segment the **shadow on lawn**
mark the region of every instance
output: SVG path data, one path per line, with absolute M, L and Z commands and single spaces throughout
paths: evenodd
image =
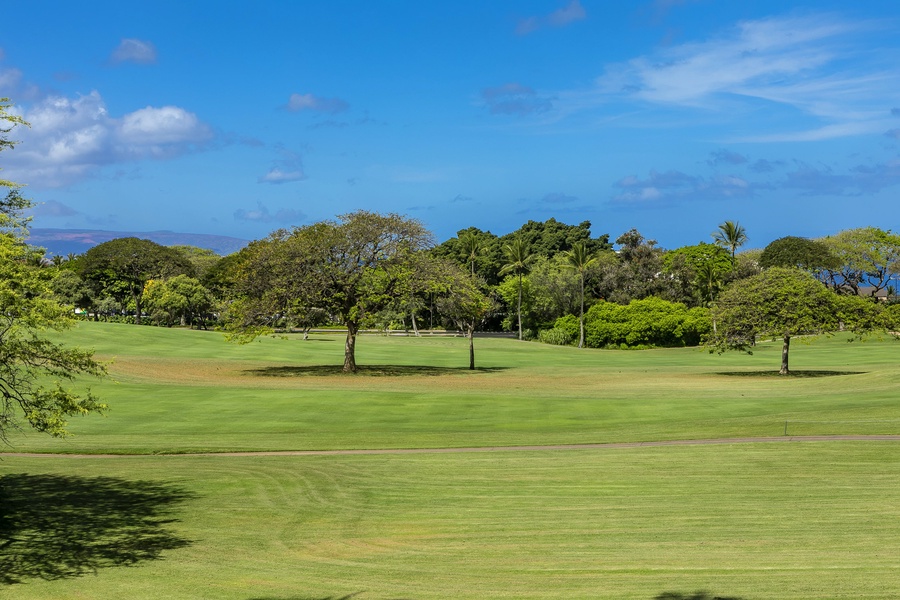
M 315 365 L 313 366 L 276 366 L 245 370 L 244 372 L 255 376 L 278 377 L 329 376 L 357 376 L 380 377 L 419 376 L 437 376 L 469 373 L 473 372 L 466 367 L 448 367 L 396 365 L 375 365 L 359 366 L 357 373 L 343 373 L 341 365 Z M 492 368 L 476 368 L 474 372 L 487 373 L 505 371 L 508 367 L 496 367 Z
M 0 477 L 0 584 L 16 584 L 30 578 L 53 580 L 76 577 L 108 567 L 135 565 L 142 561 L 159 559 L 162 552 L 187 546 L 192 542 L 170 532 L 166 526 L 178 520 L 169 516 L 177 505 L 193 497 L 191 493 L 172 485 L 143 481 L 132 481 L 110 477 L 85 477 L 58 475 L 11 474 Z
M 740 377 L 758 377 L 789 378 L 813 378 L 852 375 L 859 375 L 866 374 L 866 372 L 848 371 L 818 370 L 797 370 L 795 371 L 790 371 L 788 375 L 782 375 L 777 371 L 742 371 L 720 372 L 715 373 L 716 375 Z

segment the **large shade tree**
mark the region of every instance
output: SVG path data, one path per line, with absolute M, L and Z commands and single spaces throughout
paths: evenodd
M 19 184 L 0 178 L 0 272 L 0 440 L 7 441 L 9 432 L 18 427 L 22 419 L 35 429 L 56 436 L 66 436 L 68 417 L 102 411 L 106 407 L 88 390 L 83 392 L 63 385 L 81 375 L 103 376 L 106 369 L 93 358 L 91 352 L 61 345 L 47 335 L 47 331 L 58 331 L 71 327 L 74 322 L 70 306 L 63 305 L 55 297 L 50 286 L 52 270 L 39 268 L 44 254 L 24 243 L 27 222 L 21 212 L 31 205 L 21 194 Z M 16 144 L 7 136 L 16 125 L 26 125 L 23 120 L 9 112 L 11 105 L 7 99 L 0 99 L 0 151 L 11 149 Z
M 357 334 L 366 320 L 397 301 L 407 297 L 411 288 L 410 278 L 424 276 L 428 269 L 416 268 L 414 263 L 428 259 L 422 251 L 432 245 L 432 235 L 419 221 L 395 214 L 380 214 L 365 210 L 339 216 L 336 221 L 325 221 L 287 231 L 276 232 L 246 249 L 235 287 L 236 299 L 228 312 L 229 327 L 240 335 L 238 339 L 250 339 L 271 329 L 280 320 L 297 320 L 307 317 L 312 310 L 324 310 L 347 328 L 343 371 L 357 372 L 355 353 Z
M 717 324 L 716 334 L 709 340 L 711 346 L 720 351 L 735 349 L 749 352 L 758 337 L 764 336 L 782 340 L 782 358 L 779 373 L 784 375 L 789 374 L 789 354 L 791 339 L 796 336 L 821 334 L 838 328 L 842 309 L 837 296 L 808 272 L 793 268 L 773 267 L 755 276 L 732 283 L 720 295 L 712 310 L 712 315 Z
M 191 276 L 196 272 L 189 258 L 179 251 L 158 244 L 149 240 L 130 237 L 113 239 L 88 250 L 79 261 L 80 275 L 86 280 L 93 282 L 107 294 L 114 296 L 123 303 L 130 297 L 135 306 L 135 323 L 140 325 L 142 314 L 142 296 L 146 285 L 150 280 L 171 277 L 182 274 Z

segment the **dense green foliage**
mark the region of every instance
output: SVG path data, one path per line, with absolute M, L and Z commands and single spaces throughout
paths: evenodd
M 831 251 L 828 245 L 822 242 L 794 236 L 787 236 L 775 240 L 765 247 L 760 257 L 760 266 L 764 268 L 776 267 L 797 268 L 807 270 L 813 273 L 819 273 L 825 270 L 837 268 L 838 259 Z
M 597 348 L 624 347 L 673 347 L 698 345 L 703 337 L 710 330 L 710 322 L 706 310 L 699 308 L 688 309 L 685 305 L 666 301 L 659 298 L 652 297 L 632 301 L 627 305 L 601 301 L 591 307 L 586 316 L 586 342 L 588 346 Z
M 182 274 L 194 275 L 194 267 L 188 258 L 179 251 L 158 244 L 149 240 L 128 237 L 115 239 L 98 245 L 88 250 L 79 260 L 78 266 L 82 277 L 93 284 L 98 290 L 117 300 L 122 307 L 123 313 L 130 299 L 134 308 L 135 323 L 140 324 L 142 316 L 142 299 L 144 288 L 150 280 L 171 277 Z
M 229 307 L 229 326 L 244 342 L 267 332 L 280 320 L 300 321 L 308 318 L 312 310 L 322 310 L 347 328 L 343 369 L 348 372 L 356 372 L 355 346 L 358 330 L 380 311 L 391 308 L 419 292 L 429 290 L 431 269 L 423 250 L 430 245 L 431 234 L 417 221 L 394 214 L 382 215 L 364 210 L 340 216 L 338 222 L 323 222 L 289 231 L 279 231 L 249 248 L 238 275 L 234 302 Z
M 709 343 L 718 350 L 731 349 L 748 350 L 754 345 L 758 337 L 765 336 L 783 340 L 781 374 L 789 373 L 788 355 L 791 337 L 802 335 L 816 335 L 837 329 L 840 318 L 840 305 L 837 296 L 809 273 L 796 269 L 773 267 L 755 276 L 736 283 L 723 292 L 713 311 L 713 318 L 717 324 L 717 330 Z

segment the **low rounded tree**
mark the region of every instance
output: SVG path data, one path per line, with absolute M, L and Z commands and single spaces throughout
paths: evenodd
M 712 349 L 720 351 L 735 349 L 749 352 L 758 337 L 769 337 L 782 340 L 782 359 L 779 374 L 789 375 L 789 350 L 792 337 L 800 335 L 816 335 L 839 329 L 841 308 L 836 295 L 809 273 L 799 269 L 772 267 L 755 276 L 734 282 L 722 292 L 712 310 L 713 318 L 717 324 L 716 333 L 707 341 Z
M 823 270 L 837 268 L 838 260 L 826 244 L 815 240 L 793 236 L 787 236 L 775 240 L 765 247 L 759 259 L 759 263 L 762 268 L 779 267 L 803 269 L 815 273 Z

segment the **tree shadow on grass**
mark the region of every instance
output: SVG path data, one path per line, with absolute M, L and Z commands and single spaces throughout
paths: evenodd
M 654 600 L 742 600 L 740 597 L 712 595 L 704 591 L 699 591 L 692 594 L 689 594 L 677 592 L 664 592 L 654 597 Z
M 788 375 L 781 375 L 778 370 L 770 371 L 739 371 L 719 372 L 715 373 L 716 375 L 740 377 L 761 377 L 784 378 L 813 378 L 852 375 L 860 375 L 865 374 L 868 372 L 848 371 L 820 370 L 798 370 L 790 371 Z
M 244 372 L 251 375 L 269 377 L 294 377 L 315 376 L 382 377 L 458 375 L 472 372 L 468 367 L 450 367 L 395 365 L 375 365 L 359 366 L 356 373 L 344 373 L 341 365 L 313 365 L 311 366 L 276 366 L 245 370 Z M 508 367 L 494 367 L 492 368 L 476 368 L 474 372 L 482 373 L 488 373 L 504 371 Z
M 59 580 L 96 572 L 101 568 L 134 565 L 143 561 L 159 559 L 163 551 L 185 547 L 192 543 L 168 530 L 167 525 L 178 521 L 170 516 L 178 505 L 194 495 L 176 486 L 157 482 L 133 481 L 110 477 L 87 477 L 56 475 L 11 474 L 0 477 L 0 584 L 16 584 L 32 578 Z

